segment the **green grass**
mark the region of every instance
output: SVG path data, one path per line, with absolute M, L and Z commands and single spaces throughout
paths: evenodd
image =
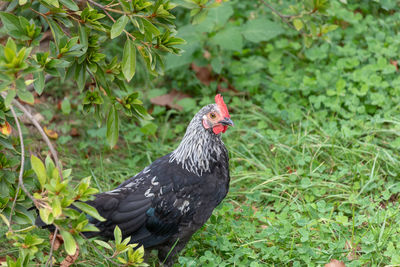
M 187 18 L 183 12 L 178 14 L 185 29 L 188 53 L 183 55 L 184 60 L 203 66 L 210 64 L 214 68 L 214 59 L 222 60 L 221 69 L 212 71 L 216 78 L 208 87 L 200 82 L 187 65 L 168 69 L 165 77 L 157 80 L 153 84 L 147 80 L 141 95 L 147 108 L 153 108 L 154 123 L 158 128 L 154 135 L 145 134 L 144 124 L 124 119 L 117 148 L 110 150 L 105 141 L 105 126 L 98 129 L 90 114 L 83 118 L 80 111 L 73 110 L 70 115 L 51 120 L 56 104 L 65 94 L 64 88 L 51 85 L 55 90 L 44 105 L 38 107 L 46 117 L 45 125 L 55 128 L 60 134 L 57 145 L 64 166 L 72 169 L 75 180 L 91 175 L 93 183 L 101 191 L 107 191 L 137 173 L 154 160 L 172 151 L 178 144 L 191 118 L 201 106 L 210 103 L 218 85 L 228 87 L 225 81 L 218 84 L 223 77 L 237 90 L 223 93 L 235 125 L 222 136 L 230 154 L 231 184 L 228 196 L 214 212 L 207 224 L 194 235 L 180 256 L 176 266 L 321 266 L 333 259 L 344 261 L 347 266 L 400 266 L 400 207 L 399 203 L 400 183 L 400 109 L 400 82 L 398 70 L 391 63 L 400 54 L 400 13 L 396 1 L 346 1 L 331 1 L 326 20 L 341 26 L 328 35 L 330 42 L 316 39 L 310 48 L 305 47 L 302 36 L 295 32 L 285 31 L 268 41 L 252 42 L 243 37 L 243 46 L 238 51 L 225 48 L 223 44 L 232 42 L 228 35 L 219 46 L 210 41 L 222 31 L 234 27 L 240 32 L 250 20 L 264 16 L 281 24 L 264 6 L 244 1 L 232 0 L 215 14 L 230 14 L 219 20 L 207 19 L 202 26 L 187 25 Z M 180 88 L 194 96 L 197 104 L 196 108 L 188 106 L 181 112 L 151 106 L 147 99 L 166 92 L 172 88 Z M 104 265 L 103 257 L 90 249 L 82 252 L 76 265 Z M 80 137 L 69 137 L 69 131 L 74 127 L 79 130 Z M 39 151 L 40 143 L 30 142 L 33 153 Z M 292 14 L 280 1 L 273 1 L 282 10 Z M 7 254 L 9 245 L 0 250 L 0 257 Z M 205 49 L 212 55 L 209 59 L 203 57 Z M 75 106 L 80 103 L 79 98 L 72 98 Z M 177 63 L 170 57 L 169 64 Z
M 297 265 L 315 265 L 327 263 L 332 259 L 341 259 L 351 266 L 356 266 L 364 264 L 375 265 L 399 261 L 399 256 L 394 248 L 399 240 L 399 227 L 396 223 L 399 218 L 397 195 L 400 189 L 400 184 L 396 179 L 400 169 L 398 164 L 399 158 L 392 151 L 378 145 L 369 144 L 355 138 L 343 138 L 340 133 L 327 137 L 322 130 L 308 123 L 307 118 L 298 125 L 283 127 L 279 124 L 271 124 L 263 130 L 249 126 L 256 124 L 264 114 L 245 114 L 238 121 L 236 128 L 231 130 L 227 144 L 231 154 L 232 176 L 231 191 L 221 208 L 215 213 L 203 233 L 197 235 L 187 249 L 185 256 L 180 258 L 181 263 L 205 266 L 213 266 L 217 262 L 219 266 L 230 266 L 234 264 L 241 266 L 272 264 Z
M 184 251 L 180 254 L 178 266 L 263 266 L 267 265 L 312 266 L 322 265 L 335 258 L 346 262 L 347 266 L 397 264 L 400 259 L 398 244 L 400 240 L 400 227 L 397 223 L 400 218 L 397 198 L 400 191 L 400 183 L 397 178 L 400 171 L 400 156 L 387 144 L 396 138 L 400 125 L 398 121 L 378 121 L 358 129 L 359 134 L 350 137 L 345 135 L 341 129 L 333 129 L 317 122 L 311 115 L 303 114 L 303 119 L 297 123 L 287 124 L 272 116 L 265 114 L 262 109 L 248 101 L 244 101 L 246 108 L 234 98 L 230 106 L 235 125 L 222 136 L 230 153 L 231 185 L 229 195 L 216 210 L 206 225 L 194 235 Z M 74 166 L 75 177 L 94 176 L 93 181 L 101 191 L 109 190 L 136 173 L 157 158 L 169 152 L 177 146 L 185 130 L 174 131 L 177 125 L 187 125 L 192 114 L 180 114 L 165 122 L 162 116 L 156 119 L 159 129 L 155 137 L 136 139 L 140 133 L 139 128 L 126 121 L 122 127 L 122 136 L 115 150 L 109 150 L 102 140 L 88 138 L 86 133 L 70 142 L 76 145 L 60 146 L 66 166 Z M 81 256 L 91 264 L 95 264 L 95 252 Z M 88 149 L 79 150 L 81 142 L 86 144 Z M 90 152 L 88 159 L 85 154 L 90 147 Z

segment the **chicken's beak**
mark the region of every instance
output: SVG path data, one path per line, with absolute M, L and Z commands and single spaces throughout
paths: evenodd
M 233 121 L 229 118 L 225 117 L 223 120 L 219 121 L 220 124 L 228 126 L 234 126 L 234 125 Z

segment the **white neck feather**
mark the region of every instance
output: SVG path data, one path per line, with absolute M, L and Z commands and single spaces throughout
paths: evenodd
M 186 132 L 180 144 L 170 155 L 170 162 L 174 161 L 188 171 L 200 176 L 206 172 L 211 171 L 211 163 L 219 160 L 223 147 L 223 143 L 220 134 L 216 135 L 211 131 L 206 130 L 203 126 L 201 121 L 202 117 L 199 112 L 192 120 L 187 128 Z

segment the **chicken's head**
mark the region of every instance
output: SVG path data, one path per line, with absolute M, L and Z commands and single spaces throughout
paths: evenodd
M 234 124 L 230 117 L 227 107 L 223 100 L 222 96 L 218 93 L 215 97 L 215 104 L 211 105 L 211 108 L 203 115 L 202 120 L 202 124 L 205 129 L 209 129 L 212 130 L 214 134 L 224 133 L 227 130 L 228 126 L 233 126 Z

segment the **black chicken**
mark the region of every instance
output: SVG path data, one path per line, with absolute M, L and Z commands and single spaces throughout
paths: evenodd
M 158 250 L 159 260 L 169 266 L 173 264 L 174 255 L 181 251 L 194 233 L 207 221 L 215 207 L 221 202 L 228 192 L 230 178 L 229 174 L 228 153 L 221 139 L 221 133 L 225 132 L 229 126 L 233 125 L 227 108 L 220 94 L 215 97 L 215 104 L 206 105 L 192 119 L 180 144 L 174 151 L 158 159 L 135 176 L 126 181 L 114 190 L 96 195 L 96 199 L 86 202 L 95 208 L 107 221 L 101 222 L 91 218 L 91 222 L 100 229 L 100 232 L 89 233 L 89 236 L 100 236 L 106 239 L 112 239 L 115 226 L 118 225 L 122 232 L 124 237 L 131 236 L 131 242 L 140 244 L 147 248 L 153 248 Z M 174 249 L 168 254 L 175 243 Z

